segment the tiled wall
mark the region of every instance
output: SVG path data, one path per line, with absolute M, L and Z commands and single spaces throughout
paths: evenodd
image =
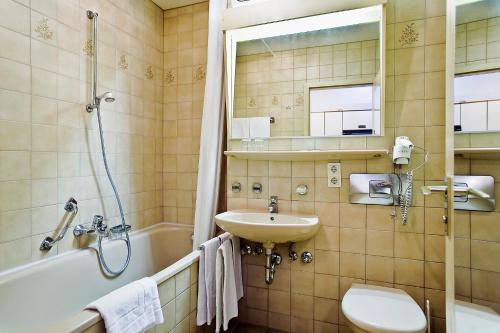
M 466 66 L 482 64 L 495 62 L 496 63 L 500 62 L 500 16 L 491 17 L 487 17 L 480 19 L 473 14 L 475 13 L 470 13 L 471 17 L 475 17 L 474 21 L 465 23 L 457 22 L 459 23 L 456 27 L 456 57 L 455 61 L 457 65 Z M 473 8 L 473 6 L 468 7 Z M 491 13 L 486 14 L 491 15 Z
M 500 208 L 498 204 L 498 195 L 500 191 L 500 161 L 494 160 L 463 159 L 456 157 L 455 162 L 455 175 L 487 175 L 495 177 L 495 192 L 497 196 L 497 204 L 495 212 L 477 212 L 455 211 L 455 266 L 456 295 L 458 299 L 489 306 L 500 312 L 500 293 L 498 289 L 500 282 L 500 228 L 499 224 L 500 214 Z M 500 140 L 496 140 L 495 148 L 500 146 Z
M 127 221 L 135 229 L 162 221 L 162 187 L 163 11 L 148 0 L 55 0 L 51 1 L 1 0 L 0 11 L 4 16 L 0 23 L 0 150 L 0 270 L 55 254 L 78 246 L 70 230 L 65 238 L 48 253 L 39 252 L 41 239 L 62 227 L 63 205 L 71 195 L 78 200 L 80 209 L 75 223 L 89 223 L 94 214 L 103 214 L 112 225 L 118 222 L 118 210 L 103 167 L 98 137 L 96 113 L 88 114 L 84 109 L 90 98 L 90 23 L 84 11 L 91 9 L 99 12 L 99 92 L 112 91 L 117 99 L 113 104 L 103 103 L 102 114 L 109 163 L 123 202 Z
M 194 215 L 201 125 L 206 67 L 208 27 L 208 1 L 190 6 L 164 11 L 164 80 L 165 84 L 164 93 L 164 117 L 163 128 L 164 152 L 163 173 L 164 189 L 163 193 L 164 217 L 166 221 L 188 224 L 194 224 Z
M 243 186 L 241 193 L 234 194 L 228 186 L 228 209 L 243 208 L 255 208 L 266 209 L 269 195 L 279 195 L 281 211 L 319 214 L 321 227 L 314 239 L 296 244 L 296 251 L 300 253 L 307 249 L 313 253 L 314 260 L 312 264 L 289 263 L 286 246 L 278 248 L 284 259 L 277 271 L 274 283 L 268 287 L 264 281 L 264 257 L 245 257 L 246 296 L 241 304 L 242 320 L 291 332 L 349 332 L 340 309 L 341 298 L 353 282 L 370 283 L 397 287 L 406 290 L 423 307 L 426 298 L 431 302 L 433 332 L 444 332 L 445 303 L 444 264 L 444 230 L 441 220 L 443 212 L 443 197 L 438 195 L 424 198 L 418 190 L 423 183 L 441 183 L 444 176 L 444 136 L 445 114 L 444 107 L 445 25 L 445 0 L 389 0 L 387 6 L 387 79 L 385 136 L 368 138 L 271 139 L 266 149 L 334 149 L 391 148 L 395 135 L 408 135 L 417 147 L 425 148 L 429 153 L 429 160 L 425 167 L 415 172 L 414 197 L 408 225 L 404 226 L 390 218 L 392 207 L 356 205 L 350 204 L 348 198 L 349 183 L 348 178 L 351 173 L 386 173 L 394 171 L 389 158 L 356 161 L 342 160 L 342 185 L 340 189 L 327 187 L 326 161 L 305 162 L 248 161 L 231 158 L 228 162 L 228 184 L 238 180 Z M 302 197 L 295 195 L 295 188 L 300 184 L 307 184 L 310 192 Z M 264 191 L 259 196 L 253 193 L 250 186 L 255 182 L 263 183 Z M 424 160 L 420 149 L 414 149 L 412 167 Z M 230 149 L 239 149 L 239 142 L 231 141 Z
M 373 79 L 378 71 L 379 63 L 379 55 L 378 40 L 365 40 L 361 41 L 324 46 L 280 51 L 275 51 L 272 55 L 267 53 L 238 56 L 236 66 L 234 117 L 275 117 L 275 123 L 271 125 L 271 136 L 304 136 L 304 123 L 307 119 L 304 108 L 304 84 L 328 81 L 365 78 Z
M 158 290 L 164 318 L 164 323 L 153 328 L 147 331 L 149 333 L 195 333 L 202 332 L 202 328 L 196 326 L 197 287 L 198 269 L 198 263 L 194 263 L 191 267 L 187 268 L 173 277 L 170 278 L 158 286 Z M 101 321 L 83 332 L 87 333 L 98 333 L 105 332 L 104 323 Z

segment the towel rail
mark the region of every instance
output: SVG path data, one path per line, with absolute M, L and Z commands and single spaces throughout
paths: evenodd
M 231 235 L 231 234 L 227 232 L 218 236 L 217 237 L 219 241 L 219 245 L 221 245 L 225 239 Z M 204 244 L 201 244 L 198 248 L 198 250 L 204 250 L 205 247 Z

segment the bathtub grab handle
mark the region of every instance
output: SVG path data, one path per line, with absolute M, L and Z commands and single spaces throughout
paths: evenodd
M 42 251 L 49 251 L 54 245 L 56 243 L 63 239 L 73 220 L 78 212 L 78 207 L 77 202 L 74 198 L 70 197 L 64 206 L 65 212 L 63 219 L 67 221 L 58 236 L 54 240 L 52 237 L 48 236 L 43 240 L 41 244 L 39 249 Z

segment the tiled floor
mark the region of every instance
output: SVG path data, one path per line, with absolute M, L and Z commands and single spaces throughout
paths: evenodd
M 264 328 L 247 324 L 238 323 L 235 328 L 230 332 L 233 333 L 283 333 L 282 331 L 274 330 L 275 329 Z

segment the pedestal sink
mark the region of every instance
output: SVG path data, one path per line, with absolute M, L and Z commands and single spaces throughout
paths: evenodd
M 262 243 L 265 249 L 273 249 L 276 243 L 298 242 L 309 239 L 315 235 L 319 227 L 319 217 L 310 215 L 296 215 L 276 213 L 259 212 L 246 210 L 240 210 L 236 211 L 230 211 L 219 214 L 215 216 L 216 224 L 226 231 L 242 238 L 257 242 Z

